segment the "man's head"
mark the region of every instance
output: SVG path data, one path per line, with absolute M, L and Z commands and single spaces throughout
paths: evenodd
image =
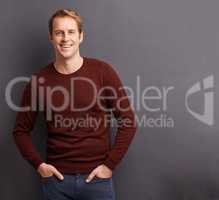
M 83 39 L 82 20 L 80 16 L 76 13 L 76 11 L 68 9 L 69 10 L 63 9 L 65 10 L 59 10 L 55 12 L 49 20 L 49 34 L 50 40 L 55 48 L 56 56 L 61 57 L 65 59 L 68 59 L 79 53 L 79 46 Z

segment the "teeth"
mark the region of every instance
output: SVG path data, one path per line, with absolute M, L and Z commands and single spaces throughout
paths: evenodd
M 68 46 L 64 45 L 60 45 L 61 47 L 65 48 L 69 48 L 73 45 L 66 45 Z

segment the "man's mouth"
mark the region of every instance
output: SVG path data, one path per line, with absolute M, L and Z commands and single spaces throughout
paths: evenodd
M 68 44 L 60 44 L 60 47 L 66 49 L 70 48 L 74 45 L 70 44 L 66 45 Z

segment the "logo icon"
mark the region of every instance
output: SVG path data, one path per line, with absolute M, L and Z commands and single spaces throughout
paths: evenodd
M 185 96 L 185 105 L 189 113 L 195 118 L 203 123 L 208 125 L 210 126 L 214 125 L 214 93 L 212 90 L 214 87 L 214 77 L 215 76 L 211 75 L 202 80 L 203 86 L 203 88 L 201 88 L 201 82 L 199 82 L 195 83 L 192 87 L 190 87 Z M 203 114 L 198 113 L 194 111 L 189 107 L 188 102 L 189 96 L 190 98 L 193 94 L 204 91 L 204 105 Z

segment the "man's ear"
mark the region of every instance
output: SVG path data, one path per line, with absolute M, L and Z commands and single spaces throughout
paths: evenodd
M 82 31 L 79 36 L 80 38 L 79 39 L 80 43 L 82 43 L 84 38 L 84 32 Z
M 51 43 L 52 41 L 52 35 L 50 33 L 48 34 L 49 40 Z

